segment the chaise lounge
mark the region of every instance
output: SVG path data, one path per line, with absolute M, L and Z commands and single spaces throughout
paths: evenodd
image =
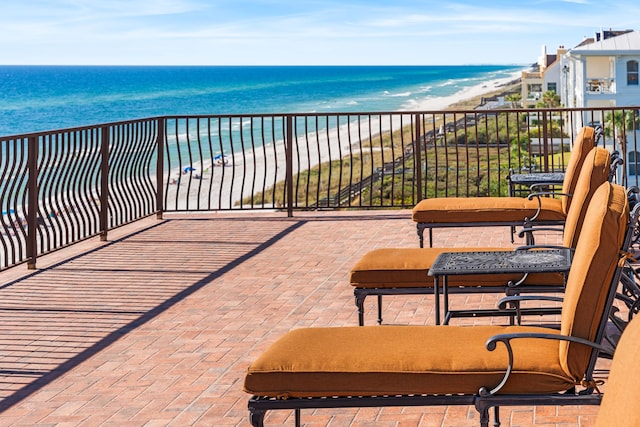
M 606 182 L 598 189 L 592 198 L 576 248 L 563 300 L 560 329 L 537 326 L 389 326 L 306 328 L 290 331 L 274 343 L 249 366 L 243 389 L 253 395 L 248 404 L 252 425 L 262 427 L 266 410 L 293 409 L 299 426 L 301 409 L 310 408 L 453 405 L 474 405 L 480 414 L 480 426 L 488 427 L 490 409 L 495 408 L 494 424 L 499 425 L 499 406 L 599 404 L 601 397 L 596 393 L 592 375 L 610 308 L 618 283 L 624 252 L 631 239 L 629 223 L 635 224 L 636 215 L 630 216 L 626 193 L 622 187 Z
M 640 357 L 640 319 L 635 319 L 629 323 L 622 335 L 612 362 L 609 376 L 596 421 L 596 427 L 635 427 L 640 426 L 640 411 L 636 410 L 640 395 L 640 378 L 638 368 L 638 361 Z
M 438 255 L 445 252 L 480 251 L 502 251 L 506 248 L 484 247 L 472 247 L 470 248 L 381 248 L 366 253 L 352 268 L 350 274 L 350 282 L 354 289 L 355 302 L 357 307 L 359 324 L 364 325 L 364 303 L 367 296 L 375 294 L 378 298 L 378 323 L 382 323 L 382 295 L 413 295 L 434 293 L 434 279 L 428 276 L 430 269 Z M 523 274 L 473 275 L 452 277 L 449 281 L 448 293 L 479 293 L 502 292 L 509 294 L 528 292 L 558 292 L 564 290 L 565 276 L 559 273 L 539 273 L 529 275 L 523 280 Z M 591 197 L 597 188 L 609 178 L 610 159 L 608 151 L 602 148 L 593 148 L 585 158 L 574 190 L 573 201 L 569 209 L 564 230 L 562 246 L 574 249 L 577 241 Z
M 565 172 L 537 172 L 519 173 L 511 168 L 507 177 L 509 185 L 509 196 L 514 196 L 525 193 L 526 195 L 535 189 L 543 187 L 548 188 L 554 188 L 561 187 L 564 181 Z M 597 146 L 599 140 L 603 133 L 603 128 L 599 125 L 594 128 L 595 134 L 595 146 Z
M 596 142 L 596 133 L 593 127 L 583 127 L 578 134 L 574 142 L 572 152 L 566 169 L 560 198 L 544 197 L 533 198 L 527 197 L 448 197 L 424 199 L 415 206 L 412 211 L 412 218 L 417 225 L 420 247 L 424 247 L 424 230 L 429 229 L 429 246 L 432 247 L 433 239 L 432 232 L 433 228 L 449 227 L 478 227 L 497 226 L 520 227 L 535 218 L 536 223 L 542 225 L 558 225 L 564 223 L 569 208 L 571 204 L 571 198 L 585 157 L 594 146 Z

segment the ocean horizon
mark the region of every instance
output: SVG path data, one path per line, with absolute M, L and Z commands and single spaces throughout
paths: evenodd
M 24 66 L 0 66 L 0 136 L 5 136 L 159 116 L 184 115 L 224 115 L 289 113 L 388 112 L 420 110 L 424 105 L 446 107 L 452 97 L 476 87 L 483 87 L 493 81 L 514 78 L 527 67 L 514 65 L 437 66 Z

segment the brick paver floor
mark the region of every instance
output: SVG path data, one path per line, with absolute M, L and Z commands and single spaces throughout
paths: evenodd
M 218 426 L 248 426 L 247 395 L 241 389 L 247 365 L 283 333 L 297 327 L 357 325 L 357 314 L 347 272 L 363 253 L 378 247 L 417 247 L 417 235 L 408 211 L 296 213 L 292 219 L 280 213 L 169 215 L 162 222 L 151 218 L 111 234 L 108 242 L 88 241 L 39 260 L 38 270 L 27 273 L 23 265 L 0 274 L 0 425 L 121 426 L 197 425 Z M 473 407 L 303 410 L 303 424 L 313 426 L 478 426 L 478 415 Z M 586 407 L 523 407 L 502 409 L 503 426 L 592 426 L 598 408 Z M 391 324 L 433 324 L 433 296 L 385 297 L 384 320 Z M 434 231 L 435 246 L 491 245 L 511 247 L 507 228 L 467 228 Z M 491 295 L 454 295 L 451 306 L 492 306 L 498 298 Z M 266 425 L 293 425 L 292 412 L 275 410 L 267 416 Z M 367 299 L 365 323 L 375 324 L 375 298 Z M 488 322 L 483 318 L 464 322 Z

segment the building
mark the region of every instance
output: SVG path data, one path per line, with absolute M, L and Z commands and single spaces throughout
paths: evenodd
M 600 31 L 593 39 L 586 39 L 576 47 L 567 51 L 558 62 L 560 71 L 561 103 L 570 108 L 598 108 L 605 109 L 610 107 L 633 106 L 640 105 L 639 65 L 640 61 L 640 31 L 627 30 L 623 31 Z M 636 129 L 625 126 L 626 135 L 620 135 L 621 129 L 607 129 L 621 143 L 625 140 L 625 168 L 628 182 L 637 183 L 640 176 L 640 154 Z M 602 110 L 594 112 L 590 117 L 583 118 L 585 123 L 607 126 Z
M 638 65 L 640 61 L 640 31 L 627 30 L 623 32 L 606 31 L 601 33 L 594 39 L 588 39 L 562 56 L 560 60 L 564 90 L 560 94 L 563 104 L 568 107 L 609 107 L 631 105 L 637 105 L 640 94 L 640 89 L 638 77 Z
M 531 71 L 523 71 L 521 79 L 522 84 L 521 89 L 522 103 L 525 108 L 533 108 L 542 98 L 543 93 L 550 90 L 554 91 L 558 93 L 560 73 L 559 60 L 567 51 L 563 46 L 559 47 L 555 55 L 547 54 L 546 46 L 543 46 L 541 55 Z

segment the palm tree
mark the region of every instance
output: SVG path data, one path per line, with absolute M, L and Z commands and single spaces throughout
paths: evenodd
M 605 119 L 605 125 L 604 132 L 607 137 L 615 136 L 619 143 L 621 148 L 626 148 L 626 132 L 634 129 L 636 116 L 633 110 L 617 110 L 606 114 Z
M 521 99 L 522 99 L 522 95 L 519 93 L 512 93 L 514 94 L 510 94 L 505 97 L 505 100 L 511 103 L 511 107 L 515 109 L 519 108 Z
M 627 139 L 626 132 L 635 129 L 636 121 L 636 112 L 631 110 L 617 110 L 606 114 L 605 118 L 604 131 L 605 136 L 609 137 L 614 136 L 618 142 L 622 155 L 622 159 L 624 160 L 623 167 L 626 171 L 627 155 Z
M 541 108 L 558 108 L 561 104 L 561 100 L 560 96 L 556 94 L 556 92 L 552 90 L 549 90 L 543 93 L 542 98 L 536 105 L 536 107 Z

